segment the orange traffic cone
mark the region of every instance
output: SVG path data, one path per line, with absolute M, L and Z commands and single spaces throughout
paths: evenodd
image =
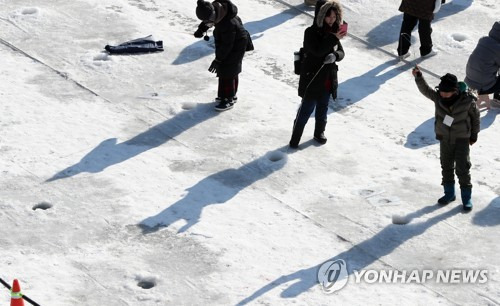
M 20 286 L 19 281 L 16 279 L 14 279 L 13 284 L 11 291 L 11 301 L 10 306 L 24 306 L 24 300 L 23 300 Z

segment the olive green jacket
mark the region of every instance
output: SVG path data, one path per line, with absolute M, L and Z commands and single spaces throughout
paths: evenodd
M 454 144 L 460 139 L 469 140 L 473 142 L 477 141 L 478 134 L 480 130 L 480 114 L 476 104 L 476 97 L 467 90 L 459 92 L 459 98 L 451 107 L 447 107 L 441 102 L 441 98 L 438 91 L 429 87 L 423 76 L 416 76 L 415 81 L 420 92 L 435 103 L 435 127 L 436 139 L 449 143 Z M 445 119 L 447 116 L 453 118 L 451 123 L 449 122 L 450 118 Z

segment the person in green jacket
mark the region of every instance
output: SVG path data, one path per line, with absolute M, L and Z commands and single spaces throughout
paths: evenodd
M 440 142 L 440 159 L 442 171 L 442 183 L 445 195 L 437 201 L 441 204 L 447 204 L 456 199 L 455 192 L 455 184 L 454 169 L 458 178 L 460 186 L 463 209 L 468 211 L 472 209 L 472 203 L 471 198 L 472 188 L 470 170 L 471 166 L 470 157 L 470 146 L 474 144 L 477 140 L 480 129 L 480 114 L 475 101 L 477 98 L 469 91 L 463 82 L 458 83 L 456 75 L 448 73 L 441 77 L 440 85 L 433 90 L 426 82 L 417 64 L 412 72 L 419 90 L 423 95 L 433 101 L 435 105 L 435 129 L 436 137 Z

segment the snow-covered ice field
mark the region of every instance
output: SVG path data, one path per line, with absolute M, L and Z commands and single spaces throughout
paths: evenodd
M 482 111 L 480 139 L 471 149 L 474 210 L 463 214 L 460 199 L 444 207 L 435 204 L 442 192 L 438 145 L 433 132 L 434 105 L 419 93 L 410 71 L 419 62 L 431 87 L 438 84 L 437 77 L 451 71 L 463 81 L 466 63 L 479 38 L 486 35 L 500 15 L 499 0 L 447 0 L 433 22 L 433 39 L 438 55 L 425 60 L 412 56 L 409 63 L 397 62 L 395 55 L 402 15 L 398 10 L 400 0 L 343 0 L 350 36 L 342 41 L 347 56 L 339 65 L 339 100 L 330 102 L 326 145 L 318 147 L 312 139 L 314 120 L 307 124 L 299 151 L 287 147 L 300 99 L 297 95 L 298 76 L 293 74 L 293 52 L 302 46 L 303 31 L 313 20 L 298 10 L 314 13 L 299 0 L 287 0 L 291 8 L 276 0 L 233 0 L 256 48 L 245 56 L 237 103 L 232 110 L 222 113 L 214 112 L 217 79 L 206 70 L 214 57 L 212 43 L 192 37 L 199 23 L 195 14 L 196 1 L 152 0 L 0 0 L 0 278 L 9 282 L 18 277 L 24 293 L 41 305 L 334 305 L 500 305 L 500 135 L 499 110 Z M 456 269 L 489 271 L 487 283 L 356 283 L 355 270 L 433 271 Z M 349 283 L 338 291 L 327 295 L 317 282 L 317 271 L 323 262 L 342 258 L 348 265 Z M 105 47 L 151 34 L 166 47 L 163 53 L 113 57 L 102 52 Z M 10 303 L 9 290 L 1 287 L 0 305 Z M 414 31 L 412 52 L 418 54 L 418 35 Z M 406 225 L 392 224 L 398 217 L 410 222 Z

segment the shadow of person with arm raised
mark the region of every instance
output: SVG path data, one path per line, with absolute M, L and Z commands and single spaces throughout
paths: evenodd
M 413 149 L 418 149 L 439 143 L 439 142 L 436 138 L 434 130 L 434 126 L 435 120 L 434 116 L 421 124 L 413 131 L 407 136 L 407 140 L 403 147 Z
M 473 224 L 485 227 L 497 226 L 500 225 L 500 196 L 491 201 L 491 202 L 487 207 L 480 211 L 475 214 L 472 220 Z
M 248 163 L 236 169 L 227 169 L 213 174 L 203 179 L 193 186 L 187 189 L 187 195 L 161 212 L 140 222 L 138 226 L 142 229 L 144 234 L 148 234 L 156 231 L 163 227 L 166 227 L 178 221 L 183 220 L 187 223 L 177 232 L 181 233 L 187 230 L 199 221 L 204 208 L 210 205 L 225 203 L 235 197 L 238 193 L 256 182 L 265 178 L 284 167 L 287 161 L 286 146 L 266 153 L 265 155 Z
M 348 96 L 340 98 L 330 104 L 330 109 L 336 112 L 340 111 L 360 101 L 379 90 L 384 83 L 404 72 L 411 67 L 411 64 L 407 63 L 401 66 L 395 66 L 399 62 L 394 59 L 381 64 L 367 72 L 361 75 L 342 82 L 339 86 L 340 95 L 343 96 L 343 93 L 348 93 Z M 363 89 L 360 91 L 360 84 L 363 84 Z
M 439 141 L 435 138 L 434 125 L 435 119 L 436 118 L 432 117 L 421 124 L 412 132 L 407 136 L 407 140 L 403 147 L 413 149 L 418 149 L 439 143 Z M 498 113 L 498 110 L 488 110 L 485 116 L 481 117 L 481 122 L 480 126 L 481 130 L 489 128 L 494 122 Z
M 110 166 L 120 163 L 161 145 L 174 138 L 192 127 L 218 115 L 220 113 L 213 111 L 213 104 L 198 104 L 194 109 L 182 111 L 172 118 L 152 127 L 140 134 L 124 142 L 117 144 L 117 138 L 108 139 L 102 142 L 95 148 L 84 156 L 78 163 L 67 168 L 59 172 L 45 182 L 49 182 L 64 178 L 71 177 L 83 172 L 96 173 L 100 172 Z
M 326 261 L 334 261 L 340 259 L 346 260 L 348 266 L 348 275 L 352 275 L 355 270 L 362 270 L 381 258 L 389 254 L 406 242 L 413 238 L 422 234 L 428 229 L 434 225 L 461 212 L 463 207 L 459 206 L 452 209 L 428 219 L 425 221 L 403 226 L 399 225 L 388 225 L 381 231 L 371 238 L 351 247 L 350 249 L 333 257 Z M 322 263 L 287 275 L 280 277 L 263 287 L 259 289 L 250 296 L 239 302 L 238 305 L 243 305 L 247 304 L 270 291 L 285 284 L 291 284 L 280 295 L 284 298 L 293 298 L 307 291 L 314 286 L 318 284 L 317 277 L 317 273 Z M 424 207 L 424 208 L 405 217 L 411 219 L 417 218 L 425 214 L 430 213 L 440 208 L 442 206 L 435 205 Z

